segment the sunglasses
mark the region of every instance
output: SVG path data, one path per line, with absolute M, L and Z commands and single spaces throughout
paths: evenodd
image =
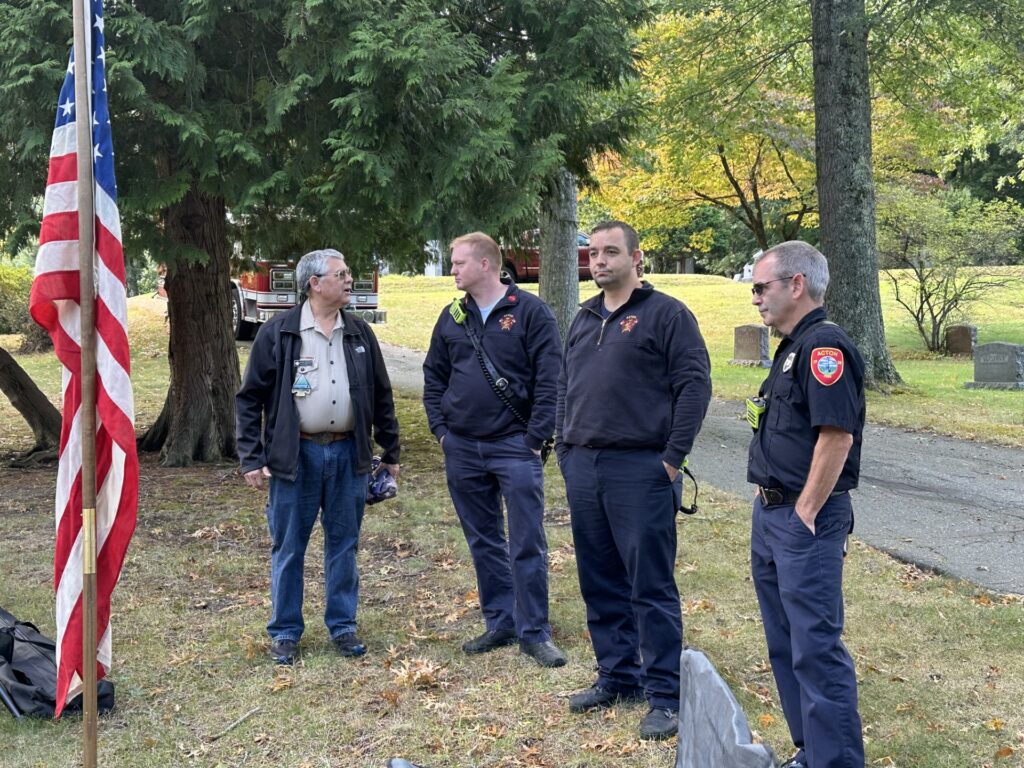
M 792 275 L 758 283 L 754 283 L 751 288 L 752 295 L 761 296 L 769 285 L 778 282 L 791 280 L 797 275 Z

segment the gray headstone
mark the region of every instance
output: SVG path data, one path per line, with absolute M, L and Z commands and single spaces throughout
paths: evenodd
M 1005 342 L 992 342 L 975 347 L 974 362 L 975 375 L 974 381 L 965 383 L 965 387 L 971 389 L 977 388 L 1019 390 L 1024 390 L 1024 346 Z
M 945 332 L 946 346 L 948 354 L 953 355 L 973 355 L 975 347 L 977 343 L 977 327 L 969 324 L 960 324 L 947 327 Z
M 730 360 L 730 364 L 754 367 L 771 368 L 771 360 L 768 354 L 768 327 L 758 324 L 747 324 L 734 328 L 734 358 Z

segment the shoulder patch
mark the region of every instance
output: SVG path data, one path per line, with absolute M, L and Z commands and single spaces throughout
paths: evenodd
M 830 386 L 838 381 L 842 377 L 845 365 L 843 353 L 840 349 L 831 347 L 819 347 L 811 350 L 810 363 L 811 373 L 818 382 L 825 386 Z

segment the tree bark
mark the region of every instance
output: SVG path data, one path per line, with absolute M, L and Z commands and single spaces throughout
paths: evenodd
M 6 350 L 0 348 L 0 389 L 19 413 L 24 417 L 34 435 L 35 444 L 31 452 L 55 449 L 59 445 L 61 426 L 60 413 L 17 362 Z
M 152 450 L 162 445 L 162 463 L 166 466 L 187 466 L 194 461 L 211 462 L 235 456 L 234 397 L 240 383 L 238 354 L 230 329 L 230 246 L 227 234 L 226 205 L 222 198 L 208 196 L 192 187 L 181 200 L 163 212 L 168 238 L 177 245 L 200 251 L 206 255 L 205 263 L 180 263 L 168 273 L 166 280 L 170 334 L 169 346 L 170 386 L 161 417 L 141 442 L 142 447 Z
M 875 198 L 872 171 L 871 116 L 867 42 L 868 26 L 864 0 L 811 0 L 817 177 L 821 247 L 829 262 L 831 280 L 826 299 L 830 317 L 847 331 L 857 345 L 865 361 L 865 386 L 875 389 L 901 381 L 886 347 L 878 280 L 878 255 L 875 224 Z
M 575 176 L 563 168 L 548 184 L 542 196 L 540 207 L 540 269 L 538 291 L 541 298 L 551 307 L 557 322 L 561 338 L 565 339 L 570 325 L 578 310 L 579 301 L 577 189 Z

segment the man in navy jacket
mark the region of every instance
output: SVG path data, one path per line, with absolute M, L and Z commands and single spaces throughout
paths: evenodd
M 651 707 L 640 726 L 641 739 L 666 739 L 677 733 L 682 620 L 674 571 L 676 551 L 676 514 L 681 502 L 681 470 L 700 428 L 711 396 L 710 360 L 695 318 L 681 302 L 655 290 L 639 276 L 642 256 L 636 232 L 627 223 L 612 221 L 597 226 L 590 237 L 590 270 L 602 293 L 583 304 L 571 326 L 565 346 L 565 362 L 559 381 L 556 420 L 557 452 L 566 483 L 581 591 L 587 607 L 588 625 L 599 668 L 595 685 L 569 698 L 570 711 L 579 712 L 611 705 L 620 700 L 645 698 Z
M 496 242 L 479 231 L 456 239 L 452 244 L 452 275 L 465 296 L 440 312 L 424 364 L 424 403 L 430 429 L 443 449 L 449 490 L 474 562 L 486 632 L 462 645 L 467 654 L 483 653 L 519 641 L 520 650 L 547 668 L 565 665 L 565 655 L 552 643 L 548 612 L 547 545 L 543 525 L 544 499 L 541 448 L 553 433 L 557 379 L 561 360 L 559 335 L 553 313 L 540 299 L 500 280 L 501 257 Z M 505 536 L 502 498 L 507 509 L 508 540 Z

